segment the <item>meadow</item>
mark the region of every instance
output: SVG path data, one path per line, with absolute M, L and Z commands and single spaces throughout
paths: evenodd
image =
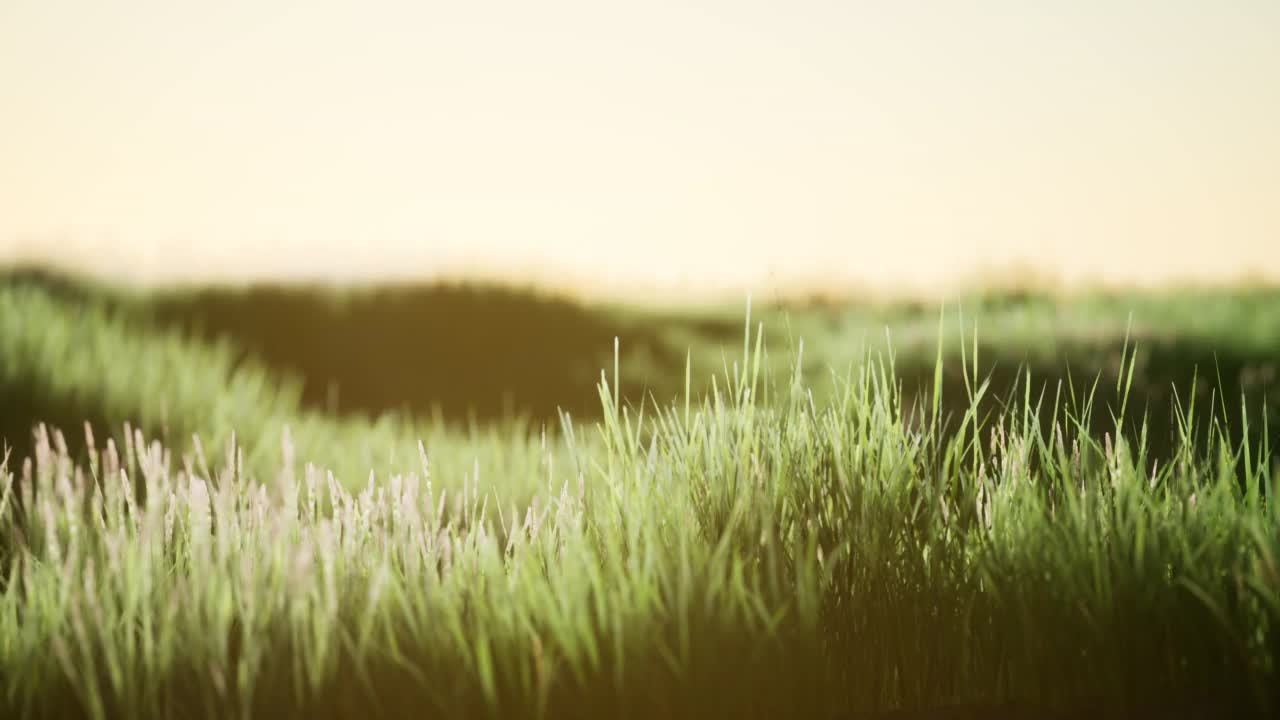
M 413 286 L 336 291 L 278 288 L 134 291 L 38 273 L 11 273 L 0 285 L 0 430 L 9 448 L 0 481 L 0 717 L 818 717 L 1273 716 L 1280 712 L 1280 513 L 1271 502 L 1279 415 L 1280 290 L 1254 289 L 1100 293 L 1061 298 L 1031 293 L 974 295 L 946 308 L 923 303 L 756 303 L 756 309 L 593 307 L 521 290 Z

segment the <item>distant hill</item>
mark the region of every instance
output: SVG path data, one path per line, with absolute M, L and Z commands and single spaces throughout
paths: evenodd
M 234 373 L 253 380 L 236 386 L 242 407 L 260 403 L 273 416 L 301 412 L 355 419 L 394 414 L 462 423 L 523 416 L 554 427 L 560 410 L 588 419 L 600 411 L 596 386 L 603 368 L 612 377 L 614 339 L 619 337 L 623 394 L 636 403 L 651 396 L 664 403 L 684 393 L 687 358 L 696 394 L 709 389 L 709 379 L 742 361 L 743 309 L 652 310 L 620 306 L 589 306 L 529 290 L 457 285 L 397 285 L 336 289 L 309 285 L 139 291 L 26 268 L 0 275 L 0 293 L 8 318 L 0 318 L 4 438 L 21 448 L 34 420 L 77 426 L 85 418 L 113 426 L 122 419 L 162 418 L 169 427 L 208 428 L 217 418 L 188 418 L 146 409 L 168 395 L 191 396 L 190 408 L 213 407 L 210 397 L 230 393 Z M 990 403 L 1025 398 L 1021 372 L 1031 369 L 1033 394 L 1051 405 L 1059 383 L 1069 377 L 1078 396 L 1099 380 L 1095 415 L 1104 421 L 1113 409 L 1126 339 L 1137 348 L 1130 417 L 1146 409 L 1167 434 L 1175 385 L 1187 401 L 1194 379 L 1202 411 L 1213 405 L 1238 422 L 1242 396 L 1256 411 L 1254 434 L 1259 434 L 1264 404 L 1275 428 L 1280 428 L 1275 399 L 1280 393 L 1280 290 L 1169 291 L 1056 298 L 1029 292 L 970 297 L 945 309 L 918 303 L 874 304 L 810 303 L 756 308 L 752 322 L 763 321 L 773 376 L 785 380 L 802 338 L 804 372 L 820 393 L 839 389 L 831 374 L 875 353 L 895 352 L 895 368 L 910 396 L 929 393 L 941 331 L 945 349 L 944 396 L 952 409 L 967 405 L 959 342 L 978 327 L 979 375 L 990 378 Z M 171 368 L 123 376 L 109 403 L 100 398 L 106 369 L 125 374 L 130 366 Z

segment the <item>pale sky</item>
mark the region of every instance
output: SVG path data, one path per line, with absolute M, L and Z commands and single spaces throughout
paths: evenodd
M 546 280 L 608 291 L 766 291 L 802 287 L 928 288 L 964 275 L 1029 267 L 1071 282 L 1219 281 L 1246 275 L 1280 280 L 1280 2 L 1273 0 L 994 2 L 705 1 L 616 3 L 599 0 L 396 2 L 245 0 L 0 0 L 0 260 L 44 259 L 143 281 L 291 276 L 340 280 L 466 273 Z

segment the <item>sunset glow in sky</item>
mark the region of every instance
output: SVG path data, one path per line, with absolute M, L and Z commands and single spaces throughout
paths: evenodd
M 0 260 L 50 259 L 82 269 L 147 281 L 274 277 L 357 279 L 466 273 L 541 279 L 602 291 L 788 289 L 807 287 L 925 288 L 974 273 L 1032 267 L 1067 281 L 1150 282 L 1280 276 L 1280 2 L 1269 0 L 990 2 L 705 1 L 620 3 L 583 0 L 442 2 L 91 0 L 5 0 L 0 5 Z

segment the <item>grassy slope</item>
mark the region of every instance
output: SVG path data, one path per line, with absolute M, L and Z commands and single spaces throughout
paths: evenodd
M 634 402 L 649 396 L 665 403 L 684 394 L 686 357 L 690 360 L 695 393 L 707 390 L 710 377 L 731 369 L 743 332 L 740 309 L 657 312 L 617 307 L 587 308 L 567 301 L 509 290 L 413 286 L 335 291 L 300 288 L 259 288 L 140 293 L 35 273 L 13 273 L 0 284 L 0 434 L 20 451 L 30 450 L 30 428 L 36 420 L 50 421 L 79 439 L 81 422 L 91 420 L 102 432 L 127 420 L 180 447 L 194 431 L 218 446 L 233 427 L 251 439 L 249 454 L 269 468 L 282 427 L 288 422 L 301 449 L 353 476 L 390 455 L 411 462 L 418 435 L 489 436 L 491 445 L 559 426 L 559 409 L 583 420 L 600 416 L 594 388 L 602 368 L 612 368 L 614 337 L 620 338 L 623 394 Z M 950 362 L 943 377 L 950 414 L 963 412 L 968 399 L 957 356 L 962 338 L 978 324 L 980 374 L 991 379 L 987 410 L 1025 390 L 1016 387 L 1023 369 L 1031 369 L 1033 395 L 1051 407 L 1059 382 L 1071 375 L 1078 396 L 1097 377 L 1100 389 L 1091 419 L 1100 426 L 1112 412 L 1126 332 L 1138 349 L 1132 403 L 1168 430 L 1175 386 L 1186 401 L 1195 385 L 1200 412 L 1226 401 L 1233 426 L 1242 395 L 1256 417 L 1279 419 L 1280 405 L 1267 395 L 1280 381 L 1280 291 L 1243 290 L 1086 296 L 1059 302 L 1036 296 L 971 298 L 945 310 L 915 304 L 756 308 L 767 335 L 766 348 L 792 358 L 802 337 L 805 380 L 820 398 L 832 392 L 832 372 L 887 353 L 886 332 L 891 335 L 896 369 L 909 400 L 929 394 L 940 328 Z M 1150 438 L 1155 453 L 1167 456 L 1172 438 L 1166 430 Z M 785 382 L 791 360 L 767 364 Z M 478 420 L 471 433 L 458 429 Z
M 846 717 L 855 712 L 959 705 L 982 717 L 1020 716 L 1210 717 L 1274 714 L 1280 641 L 1280 517 L 1269 502 L 1275 470 L 1268 455 L 1239 455 L 1212 426 L 1180 428 L 1210 439 L 1207 456 L 1186 441 L 1155 471 L 1142 444 L 1106 439 L 1063 411 L 1044 426 L 1029 405 L 1014 404 L 992 419 L 971 406 L 951 432 L 942 432 L 939 401 L 911 420 L 886 367 L 865 365 L 830 402 L 814 403 L 799 380 L 772 387 L 773 401 L 764 405 L 758 353 L 749 347 L 706 402 L 674 404 L 642 423 L 601 387 L 602 429 L 549 440 L 548 448 L 459 492 L 454 469 L 377 477 L 362 494 L 349 493 L 317 471 L 300 472 L 291 452 L 271 473 L 242 473 L 234 460 L 180 464 L 139 440 L 74 472 L 70 459 L 42 439 L 30 474 L 0 477 L 0 546 L 6 578 L 0 597 L 0 715 L 16 717 L 746 717 Z
M 541 451 L 534 427 L 521 418 L 461 428 L 438 421 L 383 416 L 377 419 L 333 416 L 307 408 L 301 401 L 301 380 L 246 356 L 228 340 L 212 343 L 196 341 L 176 328 L 161 328 L 148 317 L 99 298 L 70 297 L 41 285 L 17 284 L 0 289 L 0 433 L 18 461 L 32 452 L 32 423 L 45 422 L 63 430 L 71 449 L 83 448 L 84 424 L 91 424 L 100 442 L 109 437 L 122 444 L 126 423 L 170 444 L 182 454 L 193 449 L 189 439 L 197 433 L 207 448 L 220 448 L 238 432 L 249 468 L 263 473 L 280 462 L 280 439 L 286 428 L 309 459 L 335 471 L 345 484 L 361 485 L 372 467 L 382 470 L 417 467 L 419 440 L 432 448 L 434 461 L 460 482 L 464 472 L 500 473 L 526 464 Z
M 108 452 L 94 454 L 96 484 L 77 479 L 55 449 L 40 446 L 32 476 L 0 482 L 0 566 L 0 678 L 6 678 L 0 715 L 140 715 L 273 716 L 288 707 L 309 716 L 432 710 L 496 716 L 768 712 L 813 715 L 971 703 L 1127 711 L 1235 703 L 1243 710 L 1267 709 L 1280 650 L 1280 533 L 1266 501 L 1273 471 L 1256 442 L 1245 457 L 1199 422 L 1198 442 L 1167 441 L 1157 470 L 1138 444 L 1118 441 L 1102 409 L 1083 430 L 1031 411 L 1006 387 L 1021 362 L 1049 380 L 1067 364 L 1113 390 L 1129 315 L 1139 348 L 1130 410 L 1158 402 L 1160 386 L 1216 366 L 1232 393 L 1260 403 L 1280 347 L 1276 292 L 1247 292 L 1083 298 L 1063 305 L 1030 298 L 965 303 L 981 329 L 981 375 L 993 370 L 989 400 L 971 408 L 955 351 L 943 362 L 945 429 L 911 388 L 932 375 L 939 326 L 935 310 L 907 307 L 763 310 L 771 347 L 783 355 L 792 337 L 805 337 L 804 374 L 817 388 L 812 406 L 781 361 L 759 372 L 773 399 L 743 400 L 743 340 L 733 311 L 664 315 L 550 305 L 485 314 L 456 306 L 422 329 L 416 309 L 439 291 L 405 289 L 400 301 L 273 291 L 149 296 L 29 278 L 0 287 L 0 394 L 5 436 L 22 440 L 38 417 L 70 428 L 89 418 L 104 432 L 129 418 L 176 453 L 120 443 L 121 464 L 154 501 L 130 507 Z M 542 439 L 536 428 L 550 408 L 529 402 L 534 420 L 460 425 L 466 407 L 442 406 L 439 420 L 364 416 L 390 408 L 356 391 L 360 374 L 406 385 L 406 397 L 481 396 L 503 381 L 520 401 L 553 387 L 577 413 L 605 423 Z M 684 393 L 684 348 L 692 346 L 695 379 L 722 367 L 719 401 L 671 406 L 655 426 L 594 393 L 595 368 L 610 365 L 613 334 L 622 335 L 624 388 L 648 387 L 663 400 Z M 880 374 L 857 374 L 843 387 L 825 370 L 874 353 L 889 324 L 906 398 Z M 334 414 L 308 385 L 327 366 L 345 389 Z M 243 474 L 218 457 L 233 428 L 244 443 Z M 543 333 L 577 331 L 566 347 L 591 359 L 569 358 Z M 288 312 L 252 314 L 262 298 L 279 295 Z M 482 320 L 469 334 L 450 334 L 444 318 Z M 462 360 L 506 337 L 501 359 Z M 301 470 L 302 460 L 335 470 L 339 484 Z M 187 451 L 190 432 L 204 437 L 208 463 Z M 1153 412 L 1151 441 L 1178 427 Z M 431 459 L 430 487 L 417 452 L 421 437 Z M 289 425 L 298 461 L 277 440 Z M 489 308 L 486 294 L 449 292 Z M 480 420 L 500 411 L 498 403 L 476 409 Z M 949 314 L 943 334 L 961 333 Z

